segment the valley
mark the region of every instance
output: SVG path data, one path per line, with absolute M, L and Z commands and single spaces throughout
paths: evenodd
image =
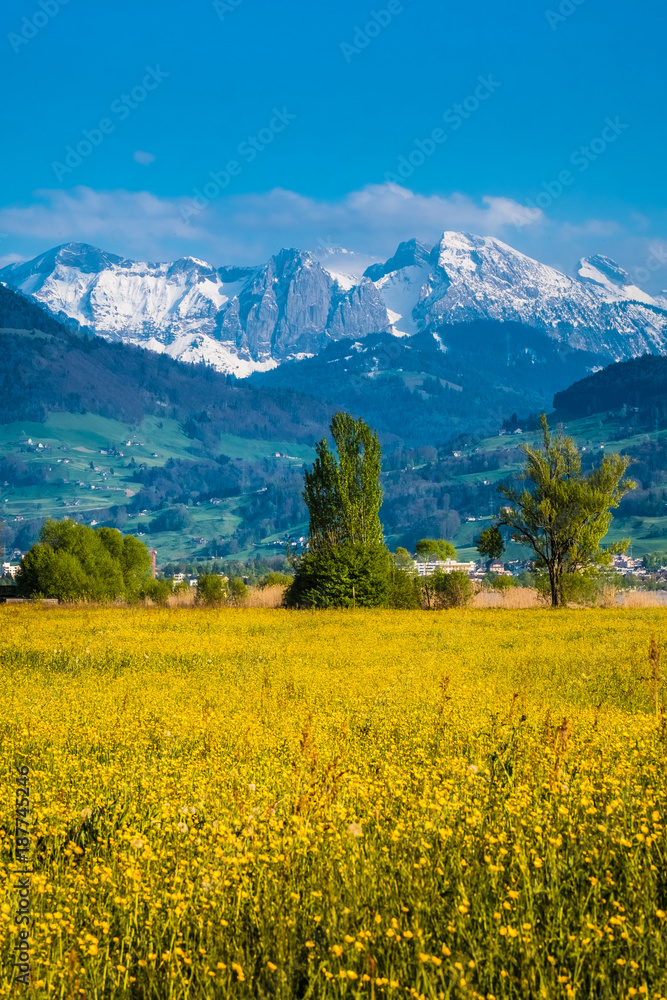
M 662 486 L 667 460 L 667 359 L 663 358 L 664 298 L 648 299 L 614 262 L 600 256 L 581 262 L 577 279 L 564 276 L 493 239 L 446 232 L 434 249 L 409 240 L 384 264 L 342 252 L 280 251 L 263 268 L 213 267 L 191 257 L 169 265 L 139 264 L 82 244 L 69 244 L 0 273 L 0 326 L 5 359 L 0 378 L 0 503 L 3 547 L 9 553 L 27 550 L 45 517 L 66 516 L 136 534 L 158 553 L 158 563 L 283 555 L 286 538 L 307 534 L 302 475 L 335 410 L 344 409 L 378 429 L 383 449 L 383 521 L 388 545 L 412 548 L 420 536 L 452 539 L 464 559 L 476 558 L 475 539 L 497 504 L 496 484 L 520 470 L 520 442 L 531 441 L 538 412 L 552 413 L 583 450 L 585 465 L 611 447 L 633 458 L 640 488 L 625 500 L 613 523 L 611 538 L 632 537 L 635 554 L 664 548 L 666 500 Z M 191 349 L 195 337 L 244 361 L 231 368 Z M 514 545 L 507 558 L 526 556 Z

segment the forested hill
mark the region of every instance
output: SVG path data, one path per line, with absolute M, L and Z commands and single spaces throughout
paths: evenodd
M 311 444 L 324 434 L 333 408 L 328 405 L 282 388 L 267 390 L 247 384 L 234 384 L 226 376 L 206 366 L 185 364 L 160 355 L 121 343 L 111 343 L 83 332 L 72 332 L 24 296 L 0 285 L 0 348 L 3 354 L 0 369 L 0 425 L 20 420 L 42 422 L 50 412 L 94 413 L 130 424 L 140 421 L 148 413 L 181 420 L 191 436 L 204 440 L 222 432 L 255 439 L 271 440 L 278 438 Z
M 579 419 L 593 414 L 615 412 L 625 409 L 625 414 L 639 426 L 660 427 L 667 425 L 667 357 L 647 355 L 611 365 L 577 382 L 554 396 L 555 418 L 563 421 Z

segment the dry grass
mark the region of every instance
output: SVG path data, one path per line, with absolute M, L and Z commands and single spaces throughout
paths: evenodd
M 652 608 L 665 607 L 667 603 L 667 593 L 659 591 L 655 592 L 643 591 L 630 591 L 623 594 L 621 598 L 621 605 L 625 608 Z
M 189 591 L 176 593 L 169 596 L 167 600 L 167 606 L 173 608 L 194 607 L 196 600 L 196 588 L 191 587 Z
M 248 596 L 239 606 L 246 608 L 278 608 L 282 606 L 283 597 L 285 590 L 284 586 L 278 584 L 261 588 L 250 588 Z
M 498 608 L 508 610 L 512 609 L 543 608 L 544 604 L 535 589 L 517 587 L 508 591 L 502 592 L 482 590 L 476 594 L 472 606 L 476 609 Z

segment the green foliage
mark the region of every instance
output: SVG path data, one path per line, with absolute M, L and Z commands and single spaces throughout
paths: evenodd
M 272 571 L 262 577 L 259 583 L 260 588 L 264 588 L 272 586 L 289 586 L 293 580 L 293 576 L 280 572 Z
M 17 578 L 19 592 L 25 596 L 39 596 L 67 601 L 84 600 L 112 600 L 124 596 L 130 598 L 135 596 L 146 582 L 151 568 L 151 557 L 144 545 L 132 536 L 123 536 L 109 528 L 93 529 L 70 520 L 58 521 L 47 519 L 40 533 L 39 541 L 24 557 Z
M 218 574 L 203 574 L 198 577 L 197 586 L 197 602 L 211 606 L 220 605 L 227 596 L 226 582 Z
M 549 576 L 552 607 L 567 603 L 562 581 L 565 576 L 594 565 L 608 565 L 612 553 L 626 550 L 628 542 L 621 542 L 602 550 L 599 545 L 607 533 L 612 519 L 611 508 L 616 508 L 623 496 L 636 485 L 624 477 L 629 460 L 614 454 L 606 455 L 599 467 L 584 475 L 581 470 L 581 458 L 574 441 L 560 433 L 554 440 L 549 433 L 546 415 L 542 414 L 543 445 L 541 449 L 521 445 L 526 460 L 524 470 L 519 479 L 530 482 L 530 488 L 500 485 L 497 490 L 506 502 L 498 512 L 492 530 L 509 529 L 511 540 L 532 548 L 536 557 L 536 567 L 546 569 Z
M 419 577 L 413 569 L 407 569 L 396 566 L 390 567 L 388 587 L 387 606 L 398 609 L 419 609 L 421 605 L 421 586 Z
M 428 608 L 439 609 L 445 609 L 465 607 L 471 603 L 474 596 L 473 584 L 469 576 L 463 571 L 459 570 L 448 572 L 439 570 L 428 577 L 424 578 L 423 585 L 425 599 Z
M 667 553 L 661 550 L 657 550 L 650 553 L 646 553 L 643 558 L 643 564 L 646 569 L 652 571 L 659 569 L 663 566 L 667 565 Z
M 487 573 L 482 581 L 484 589 L 494 590 L 498 592 L 506 592 L 518 585 L 514 577 L 501 574 L 491 573 Z
M 415 558 L 421 562 L 444 561 L 451 559 L 455 560 L 457 556 L 456 550 L 452 543 L 442 539 L 421 539 L 416 543 L 415 550 Z
M 149 599 L 155 604 L 166 606 L 169 597 L 173 592 L 173 585 L 171 580 L 161 580 L 151 579 L 142 587 L 139 595 L 140 597 Z
M 379 479 L 381 468 L 381 451 L 378 438 L 362 420 L 354 420 L 348 413 L 338 412 L 333 417 L 330 429 L 337 451 L 337 457 L 332 453 L 325 438 L 316 447 L 317 457 L 311 470 L 305 472 L 305 487 L 303 495 L 310 514 L 309 540 L 311 551 L 318 551 L 347 543 L 372 546 L 382 542 L 382 528 L 379 518 L 382 495 Z
M 229 586 L 228 590 L 229 594 L 229 598 L 232 603 L 239 603 L 245 599 L 248 595 L 248 589 L 242 577 L 235 576 L 229 580 Z
M 477 548 L 481 556 L 496 559 L 500 558 L 504 551 L 504 545 L 499 526 L 496 525 L 481 532 Z
M 295 577 L 285 593 L 285 605 L 291 607 L 382 607 L 388 603 L 390 589 L 391 559 L 382 539 L 382 528 L 379 518 L 382 495 L 379 479 L 381 467 L 381 451 L 378 438 L 362 420 L 354 420 L 349 414 L 340 412 L 334 415 L 330 429 L 337 451 L 335 456 L 324 439 L 316 446 L 317 458 L 311 470 L 305 473 L 304 497 L 310 513 L 309 550 L 295 562 Z
M 117 596 L 101 594 L 98 580 L 91 581 L 76 556 L 64 550 L 54 550 L 49 545 L 36 544 L 24 557 L 17 578 L 18 591 L 21 596 L 32 597 L 55 598 L 62 601 L 69 602 L 80 600 L 100 599 L 104 596 Z
M 607 574 L 601 573 L 592 567 L 583 572 L 563 573 L 561 581 L 561 586 L 564 604 L 573 604 L 591 606 L 597 605 L 603 595 L 605 584 L 612 581 L 607 580 Z M 549 575 L 546 569 L 536 573 L 534 579 L 534 585 L 541 599 L 546 603 L 551 603 L 551 585 Z
M 190 527 L 193 523 L 193 516 L 186 506 L 180 505 L 175 507 L 163 510 L 154 518 L 149 522 L 149 530 L 156 533 L 167 531 L 181 531 Z
M 106 527 L 98 528 L 96 533 L 105 547 L 113 558 L 119 562 L 123 575 L 126 596 L 131 597 L 138 593 L 152 571 L 152 558 L 146 546 L 133 535 L 122 535 L 119 531 Z
M 403 547 L 399 547 L 395 550 L 394 557 L 394 561 L 396 566 L 401 569 L 408 569 L 413 567 L 413 561 L 407 549 Z
M 284 602 L 287 607 L 314 608 L 384 607 L 388 604 L 390 592 L 390 561 L 388 552 L 383 545 L 365 546 L 359 543 L 346 542 L 337 547 L 326 548 L 306 553 L 300 560 L 294 580 L 286 592 Z

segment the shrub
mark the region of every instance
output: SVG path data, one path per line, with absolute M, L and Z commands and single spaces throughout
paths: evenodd
M 502 593 L 510 590 L 518 585 L 516 580 L 512 576 L 508 576 L 501 574 L 489 573 L 484 576 L 483 584 L 484 588 L 497 591 Z
M 241 577 L 232 577 L 229 582 L 229 599 L 231 603 L 237 604 L 244 600 L 248 595 L 248 589 Z
M 171 580 L 156 580 L 154 579 L 145 584 L 141 590 L 139 596 L 145 599 L 150 599 L 153 603 L 164 606 L 166 605 L 169 597 L 173 591 L 173 585 Z
M 323 608 L 386 607 L 389 599 L 390 556 L 384 545 L 364 545 L 360 543 L 345 543 L 337 547 L 316 552 L 307 552 L 297 562 L 295 577 L 285 593 L 285 603 L 286 607 Z
M 421 605 L 420 596 L 421 587 L 419 578 L 413 570 L 403 569 L 399 567 L 391 567 L 389 575 L 389 582 L 387 602 L 388 607 L 399 609 L 419 609 Z
M 442 539 L 421 539 L 416 543 L 415 550 L 416 559 L 421 562 L 442 561 L 449 559 L 455 560 L 457 556 L 456 550 L 452 543 Z
M 471 579 L 464 571 L 457 570 L 449 573 L 440 570 L 425 579 L 424 590 L 427 607 L 437 609 L 445 609 L 468 606 L 472 602 L 474 591 Z
M 563 604 L 596 605 L 602 597 L 606 586 L 616 586 L 616 583 L 609 574 L 605 574 L 596 570 L 588 570 L 583 572 L 563 574 L 562 583 L 562 592 Z M 547 603 L 551 603 L 551 590 L 548 574 L 544 570 L 535 575 L 535 586 L 541 599 Z
M 106 527 L 95 530 L 68 519 L 58 521 L 47 519 L 40 532 L 39 541 L 23 558 L 17 580 L 19 591 L 24 596 L 55 598 L 66 601 L 85 600 L 112 600 L 123 596 L 134 597 L 149 579 L 151 558 L 145 546 L 135 538 Z
M 293 577 L 290 575 L 274 571 L 271 571 L 262 578 L 259 583 L 260 588 L 263 588 L 275 586 L 288 586 L 292 583 Z
M 227 595 L 227 590 L 225 586 L 225 581 L 218 574 L 203 574 L 199 576 L 197 584 L 197 602 L 211 606 L 216 605 L 220 605 Z

